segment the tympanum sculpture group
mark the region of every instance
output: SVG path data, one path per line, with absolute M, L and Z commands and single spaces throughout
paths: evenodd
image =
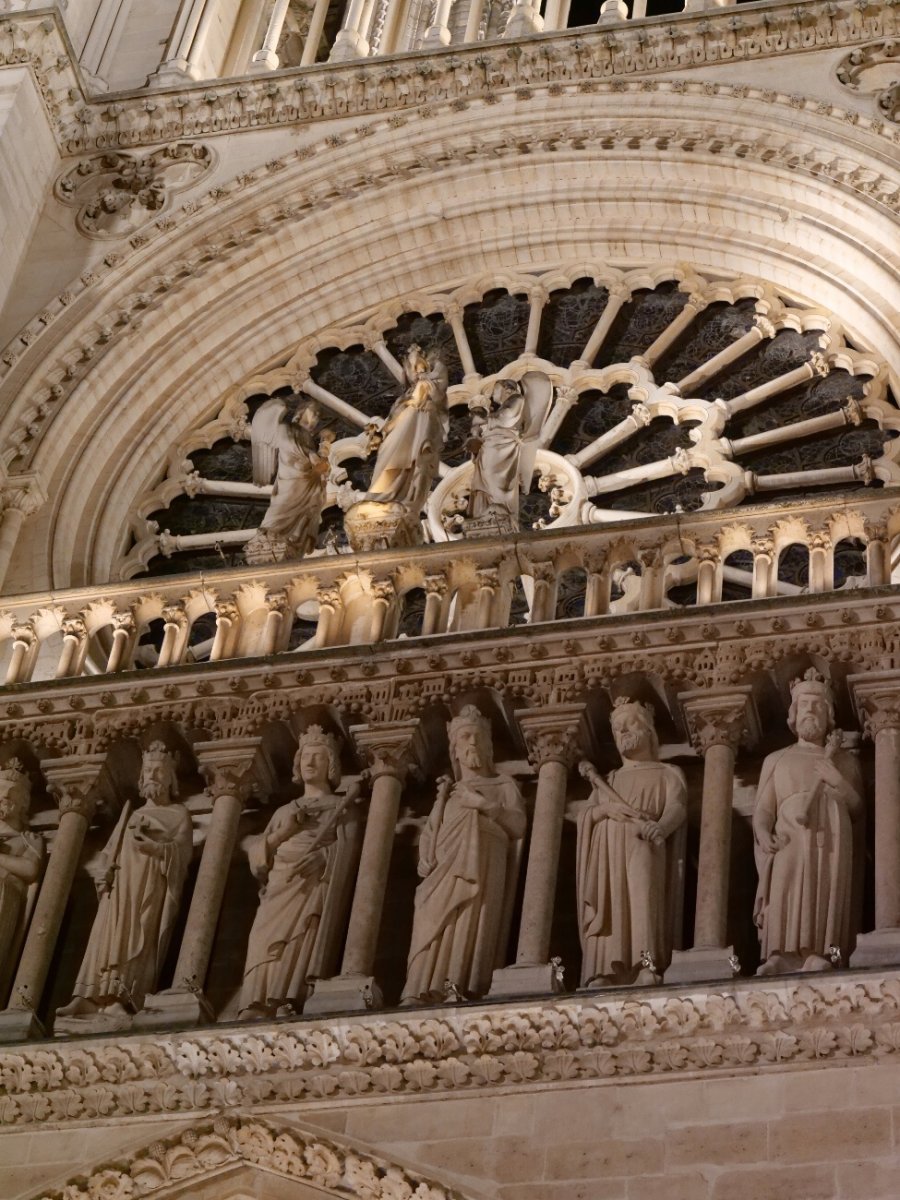
M 578 769 L 590 792 L 573 775 L 560 799 L 576 825 L 575 870 L 560 883 L 576 905 L 583 989 L 662 983 L 681 936 L 689 794 L 684 773 L 660 752 L 652 705 L 619 696 L 609 715 L 609 729 L 622 763 L 605 777 L 586 759 Z M 486 711 L 466 702 L 447 724 L 450 773 L 437 778 L 435 798 L 418 837 L 418 872 L 402 1002 L 409 1005 L 492 996 L 508 974 L 517 895 L 530 862 L 526 847 L 530 808 L 520 785 L 524 766 L 496 766 L 494 726 Z M 759 974 L 824 970 L 848 961 L 857 933 L 863 787 L 859 763 L 835 727 L 831 685 L 813 670 L 793 683 L 788 725 L 797 740 L 764 759 L 752 822 L 759 878 L 755 909 L 762 954 Z M 246 949 L 242 983 L 232 1011 L 244 1019 L 268 1019 L 300 1013 L 319 980 L 333 980 L 357 893 L 367 802 L 363 775 L 343 772 L 341 740 L 316 723 L 299 734 L 292 776 L 299 794 L 277 809 L 245 846 L 250 870 L 260 887 Z M 179 800 L 174 757 L 162 741 L 143 750 L 137 808 L 126 802 L 103 851 L 91 869 L 99 901 L 71 998 L 56 1014 L 56 1033 L 126 1028 L 141 1010 L 146 997 L 165 985 L 166 958 L 182 907 L 196 832 L 187 806 Z M 27 828 L 31 781 L 21 763 L 12 758 L 0 767 L 0 959 L 7 991 L 39 881 L 43 858 L 42 838 Z M 383 852 L 391 854 L 391 825 Z

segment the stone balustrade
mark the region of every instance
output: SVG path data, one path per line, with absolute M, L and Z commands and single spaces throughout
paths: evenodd
M 197 662 L 291 655 L 345 645 L 368 646 L 403 639 L 504 628 L 515 623 L 541 624 L 574 616 L 592 617 L 684 609 L 732 602 L 722 596 L 761 600 L 807 592 L 816 595 L 891 582 L 891 548 L 900 528 L 900 503 L 892 490 L 885 490 L 840 509 L 828 498 L 791 506 L 753 506 L 724 522 L 720 514 L 697 512 L 523 535 L 511 546 L 502 538 L 471 539 L 368 554 L 325 554 L 275 566 L 223 570 L 207 576 L 136 579 L 126 583 L 7 599 L 0 610 L 0 677 L 8 686 L 37 681 L 171 667 Z M 791 580 L 782 569 L 788 554 L 800 555 L 800 583 Z M 835 554 L 847 550 L 851 570 L 835 583 Z

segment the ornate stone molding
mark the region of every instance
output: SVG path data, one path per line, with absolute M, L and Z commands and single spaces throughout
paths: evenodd
M 102 752 L 117 740 L 137 737 L 152 725 L 165 721 L 225 739 L 256 735 L 267 722 L 284 720 L 305 707 L 329 705 L 345 719 L 378 723 L 411 721 L 433 704 L 448 705 L 452 698 L 485 687 L 533 708 L 577 702 L 592 691 L 615 689 L 617 681 L 635 672 L 650 676 L 678 690 L 730 690 L 800 654 L 818 665 L 834 664 L 838 675 L 900 669 L 900 603 L 893 603 L 890 588 L 842 593 L 742 602 L 737 611 L 727 603 L 704 609 L 670 610 L 663 625 L 655 612 L 556 621 L 530 627 L 527 637 L 511 638 L 501 629 L 411 639 L 372 647 L 363 660 L 354 645 L 304 653 L 300 662 L 291 654 L 265 661 L 233 659 L 187 667 L 68 680 L 65 690 L 51 682 L 19 685 L 0 698 L 0 740 L 22 739 L 52 754 L 67 756 Z
M 65 204 L 77 207 L 76 225 L 84 235 L 101 240 L 123 238 L 132 234 L 166 209 L 173 194 L 193 185 L 212 168 L 214 158 L 211 151 L 203 145 L 175 142 L 143 157 L 121 152 L 110 152 L 82 160 L 59 178 L 55 188 L 57 195 Z
M 98 310 L 92 329 L 79 329 L 76 352 L 70 347 L 42 366 L 43 382 L 38 392 L 26 391 L 27 406 L 15 431 L 6 436 L 14 454 L 42 437 L 53 409 L 144 314 L 164 302 L 166 296 L 271 232 L 272 228 L 307 220 L 327 204 L 391 185 L 401 175 L 411 176 L 485 158 L 558 151 L 591 153 L 648 151 L 688 145 L 695 158 L 706 150 L 720 159 L 731 155 L 830 182 L 896 214 L 900 200 L 892 174 L 863 161 L 859 148 L 849 148 L 837 158 L 829 147 L 833 139 L 801 133 L 787 141 L 758 128 L 751 137 L 744 131 L 727 131 L 719 120 L 710 130 L 693 121 L 661 129 L 658 124 L 626 118 L 604 127 L 573 128 L 561 123 L 558 130 L 510 131 L 471 140 L 471 144 L 395 149 L 385 170 L 338 167 L 314 185 L 294 188 L 290 200 L 280 198 L 217 229 L 214 238 L 200 241 L 195 249 L 166 264 L 155 254 L 127 295 Z M 170 235 L 178 223 L 201 223 L 217 206 L 232 202 L 273 174 L 273 162 L 216 185 L 209 193 L 146 225 L 61 293 L 8 344 L 0 355 L 0 380 L 84 292 L 99 285 L 109 292 L 110 280 L 149 244 Z M 790 98 L 758 88 L 707 82 L 615 80 L 615 84 L 591 78 L 589 90 L 604 93 L 658 91 L 691 97 L 712 94 L 741 101 L 788 102 Z M 315 157 L 319 165 L 355 143 L 391 127 L 392 123 L 410 124 L 409 114 L 386 120 L 375 120 L 335 139 L 331 136 L 276 160 L 278 169 Z M 419 116 L 434 117 L 435 105 L 422 105 Z M 842 114 L 863 126 L 867 120 L 855 114 Z M 540 83 L 534 91 L 553 91 L 551 84 Z M 810 102 L 817 119 L 829 116 Z
M 263 1168 L 267 1175 L 309 1184 L 335 1195 L 365 1196 L 368 1200 L 452 1200 L 458 1193 L 386 1161 L 293 1128 L 281 1128 L 270 1121 L 220 1117 L 152 1145 L 69 1182 L 63 1189 L 40 1193 L 34 1200 L 128 1200 L 176 1185 L 180 1187 L 215 1177 L 223 1168 L 242 1166 Z
M 781 982 L 762 988 L 755 979 L 717 986 L 714 992 L 686 997 L 671 989 L 644 991 L 639 1000 L 629 993 L 511 1005 L 449 1009 L 437 1015 L 409 1013 L 213 1030 L 184 1035 L 35 1045 L 0 1053 L 0 1124 L 11 1127 L 167 1114 L 292 1106 L 384 1096 L 461 1094 L 487 1088 L 520 1089 L 586 1080 L 617 1083 L 696 1072 L 757 1072 L 793 1064 L 878 1059 L 900 1053 L 900 975 L 856 972 L 801 983 Z

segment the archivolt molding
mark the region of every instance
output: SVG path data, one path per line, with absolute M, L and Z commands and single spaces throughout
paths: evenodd
M 326 208 L 363 199 L 368 192 L 489 161 L 535 160 L 538 155 L 611 157 L 616 163 L 664 155 L 676 161 L 689 151 L 692 160 L 728 164 L 739 172 L 748 160 L 769 171 L 806 175 L 815 190 L 831 186 L 853 192 L 864 205 L 886 215 L 900 212 L 900 188 L 887 163 L 868 156 L 859 161 L 824 147 L 828 140 L 795 130 L 788 141 L 778 129 L 762 133 L 754 114 L 744 110 L 731 127 L 722 121 L 721 109 L 712 128 L 699 115 L 686 125 L 659 126 L 658 114 L 646 125 L 626 114 L 635 107 L 626 103 L 601 124 L 579 121 L 554 123 L 545 116 L 531 129 L 488 133 L 497 116 L 491 115 L 467 136 L 440 135 L 432 128 L 410 129 L 408 116 L 399 117 L 403 135 L 394 119 L 328 139 L 238 176 L 149 225 L 106 255 L 101 265 L 84 274 L 32 320 L 0 356 L 0 389 L 13 388 L 16 399 L 1 431 L 7 454 L 28 462 L 62 404 L 121 341 L 171 300 L 174 293 L 202 285 L 214 270 L 251 251 L 259 242 L 318 218 Z M 694 83 L 677 90 L 672 80 L 659 88 L 701 98 L 712 87 L 717 94 L 740 101 L 755 89 Z M 372 154 L 360 161 L 358 143 L 378 130 L 382 133 Z M 61 339 L 54 328 L 63 314 L 68 332 Z M 159 254 L 167 241 L 171 247 L 165 259 Z M 626 84 L 628 91 L 643 91 L 639 84 Z M 39 362 L 40 382 L 30 377 Z
M 900 1054 L 900 976 L 841 973 L 841 978 L 759 985 L 754 979 L 720 986 L 705 995 L 643 990 L 640 1000 L 629 995 L 447 1010 L 438 1015 L 405 1012 L 320 1023 L 295 1023 L 203 1031 L 183 1035 L 32 1046 L 0 1053 L 0 1123 L 12 1127 L 170 1114 L 291 1106 L 406 1096 L 434 1096 L 590 1082 L 619 1084 L 685 1074 L 775 1070 L 794 1065 L 849 1061 L 876 1061 Z M 386 1199 L 401 1195 L 433 1200 L 451 1195 L 444 1188 L 307 1135 L 276 1130 L 248 1115 L 196 1135 L 183 1136 L 130 1163 L 121 1175 L 142 1195 L 164 1186 L 177 1170 L 197 1175 L 227 1161 L 248 1161 L 355 1194 Z M 109 1191 L 75 1191 L 74 1198 L 124 1195 L 112 1167 L 106 1175 Z M 434 1191 L 391 1191 L 405 1184 Z
M 383 1160 L 290 1127 L 279 1126 L 267 1120 L 223 1116 L 191 1128 L 92 1172 L 89 1176 L 79 1175 L 60 1189 L 37 1193 L 32 1200 L 125 1200 L 159 1193 L 187 1195 L 186 1187 L 219 1177 L 227 1168 L 252 1167 L 264 1175 L 310 1184 L 336 1197 L 356 1197 L 365 1200 L 459 1200 L 459 1193 Z

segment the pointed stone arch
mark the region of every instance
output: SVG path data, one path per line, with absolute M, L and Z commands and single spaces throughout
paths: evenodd
M 244 1196 L 272 1200 L 318 1200 L 322 1197 L 359 1197 L 368 1200 L 465 1200 L 459 1192 L 390 1162 L 292 1126 L 248 1117 L 218 1117 L 185 1129 L 167 1139 L 159 1140 L 86 1173 L 81 1172 L 59 1187 L 35 1193 L 33 1200 L 129 1200 L 149 1196 L 170 1200 L 243 1200 Z

